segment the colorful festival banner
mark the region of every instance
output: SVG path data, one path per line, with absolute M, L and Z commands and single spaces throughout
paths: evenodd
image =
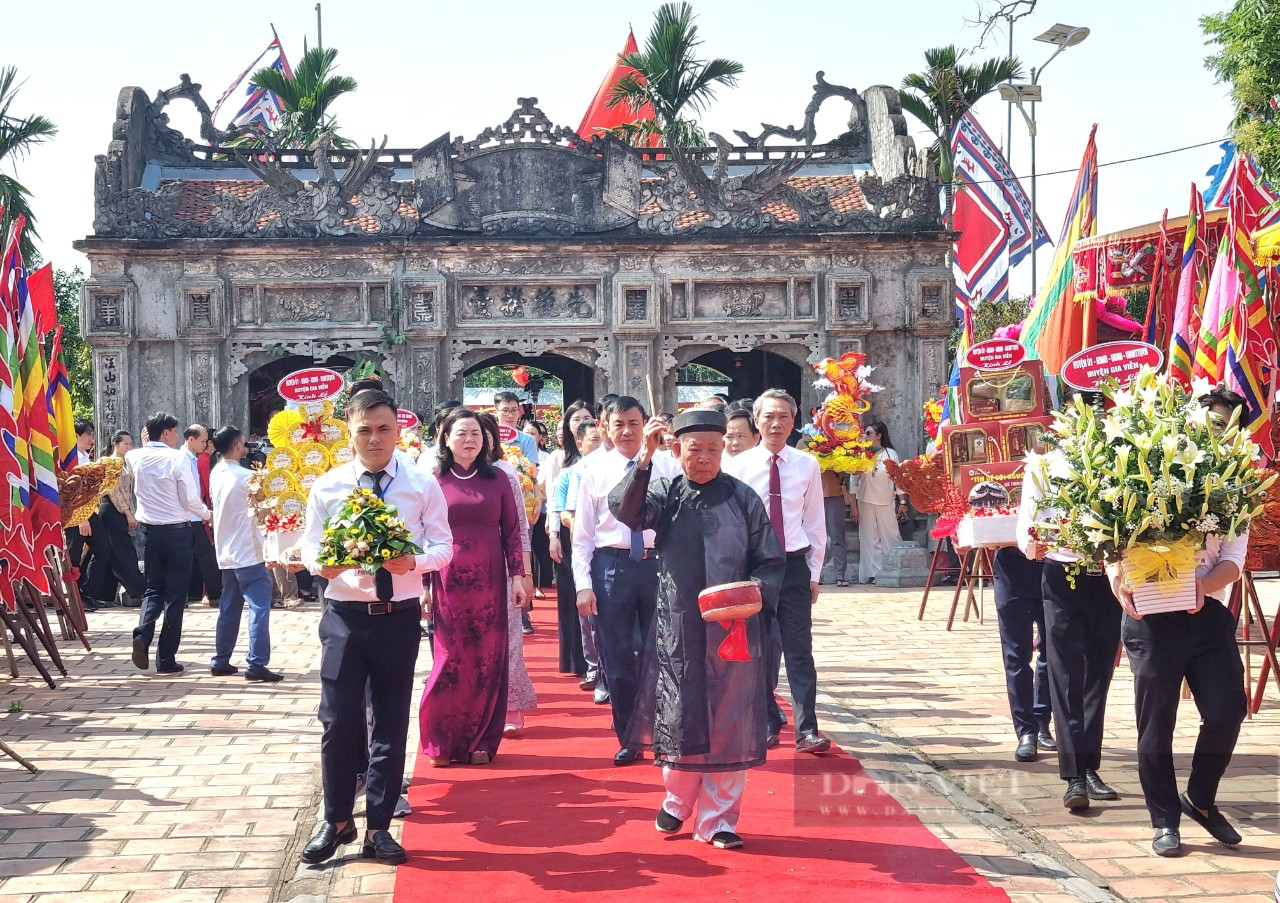
M 1192 376 L 1193 363 L 1209 282 L 1209 260 L 1204 198 L 1192 182 L 1189 214 L 1184 228 L 1172 333 L 1169 346 L 1169 371 L 1171 376 L 1189 388 Z
M 1076 242 L 1093 235 L 1096 221 L 1097 181 L 1097 151 L 1095 141 L 1096 123 L 1091 130 L 1063 226 L 1056 253 L 1044 286 L 1039 292 L 1025 321 L 1020 340 L 1027 348 L 1029 357 L 1044 360 L 1046 373 L 1057 375 L 1068 357 L 1096 341 L 1096 312 L 1092 303 L 1082 303 L 1077 298 L 1076 270 L 1072 250 Z

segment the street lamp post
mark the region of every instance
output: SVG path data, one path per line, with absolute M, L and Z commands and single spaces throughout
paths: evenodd
M 1036 41 L 1055 45 L 1055 50 L 1044 64 L 1031 70 L 1031 82 L 1024 84 L 1004 84 L 999 89 L 1002 99 L 1018 108 L 1026 123 L 1030 138 L 1031 184 L 1030 195 L 1031 213 L 1030 224 L 1032 293 L 1038 291 L 1036 243 L 1037 199 L 1036 144 L 1037 131 L 1036 120 L 1036 104 L 1043 100 L 1039 80 L 1047 66 L 1064 50 L 1080 43 L 1088 37 L 1090 30 L 1086 27 L 1075 27 L 1058 23 L 1037 37 Z M 1026 108 L 1026 103 L 1032 107 L 1029 114 Z

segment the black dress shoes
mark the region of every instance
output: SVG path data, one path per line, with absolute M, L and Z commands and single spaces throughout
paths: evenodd
M 1183 812 L 1194 821 L 1203 827 L 1216 840 L 1228 846 L 1235 846 L 1241 843 L 1242 837 L 1232 826 L 1220 812 L 1216 806 L 1210 807 L 1206 814 L 1197 809 L 1185 792 L 1179 795 L 1180 804 Z
M 1036 761 L 1038 757 L 1037 742 L 1036 734 L 1028 732 L 1019 736 L 1017 746 L 1015 752 L 1015 759 L 1020 762 L 1032 762 Z
M 157 674 L 175 674 L 184 672 L 184 666 L 176 662 L 158 663 L 156 669 Z
M 622 747 L 615 755 L 613 761 L 615 766 L 624 766 L 634 764 L 642 760 L 643 756 L 642 750 L 632 748 Z
M 1046 729 L 1038 732 L 1035 737 L 1038 748 L 1047 751 L 1056 751 L 1057 747 L 1057 743 L 1048 730 Z
M 237 673 L 239 669 L 235 666 L 227 664 L 221 665 L 213 665 L 209 668 L 212 676 L 226 676 Z
M 403 847 L 385 829 L 374 832 L 372 839 L 366 839 L 362 848 L 362 858 L 374 858 L 383 863 L 397 865 L 407 862 L 407 854 Z
M 1096 800 L 1116 800 L 1120 798 L 1118 792 L 1104 783 L 1094 769 L 1086 769 L 1084 778 L 1089 798 Z
M 775 731 L 770 731 L 766 737 L 766 748 L 770 749 L 778 747 L 780 742 L 779 732 Z
M 827 738 L 819 734 L 815 733 L 809 735 L 805 735 L 798 738 L 796 746 L 797 752 L 816 754 L 825 752 L 829 750 L 832 742 Z
M 1162 857 L 1176 857 L 1182 854 L 1179 832 L 1173 829 L 1161 828 L 1156 831 L 1152 844 L 1153 852 Z
M 660 809 L 655 821 L 655 827 L 660 833 L 669 834 L 674 834 L 679 832 L 683 825 L 683 820 L 679 819 L 672 815 L 663 808 Z
M 1063 803 L 1066 808 L 1073 811 L 1081 811 L 1089 808 L 1090 804 L 1084 778 L 1070 778 L 1063 799 Z
M 304 848 L 300 857 L 303 863 L 314 864 L 326 861 L 335 854 L 339 846 L 354 842 L 359 835 L 354 823 L 348 823 L 347 828 L 340 832 L 332 823 L 324 822 Z
M 135 636 L 132 641 L 132 654 L 131 659 L 133 664 L 139 669 L 144 671 L 149 669 L 149 647 L 147 642 L 141 637 Z
M 284 678 L 280 673 L 273 672 L 262 666 L 256 666 L 252 665 L 247 668 L 244 676 L 246 681 L 257 682 L 278 682 Z

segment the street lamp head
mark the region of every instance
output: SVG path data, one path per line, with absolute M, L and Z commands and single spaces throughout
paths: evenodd
M 1078 27 L 1057 23 L 1033 40 L 1056 45 L 1060 48 L 1073 47 L 1085 40 L 1090 35 L 1090 29 L 1086 27 Z
M 1039 103 L 1042 99 L 1042 89 L 1040 85 L 1032 84 L 1003 84 L 998 87 L 1002 99 L 1007 102 L 1016 104 L 1029 103 Z

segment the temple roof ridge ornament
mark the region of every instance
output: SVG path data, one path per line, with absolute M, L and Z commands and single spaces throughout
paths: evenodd
M 460 158 L 494 148 L 514 145 L 577 148 L 590 144 L 569 127 L 555 125 L 537 105 L 537 97 L 523 97 L 517 99 L 518 106 L 506 121 L 496 126 L 487 128 L 471 141 L 466 141 L 460 136 L 453 141 L 453 153 Z

